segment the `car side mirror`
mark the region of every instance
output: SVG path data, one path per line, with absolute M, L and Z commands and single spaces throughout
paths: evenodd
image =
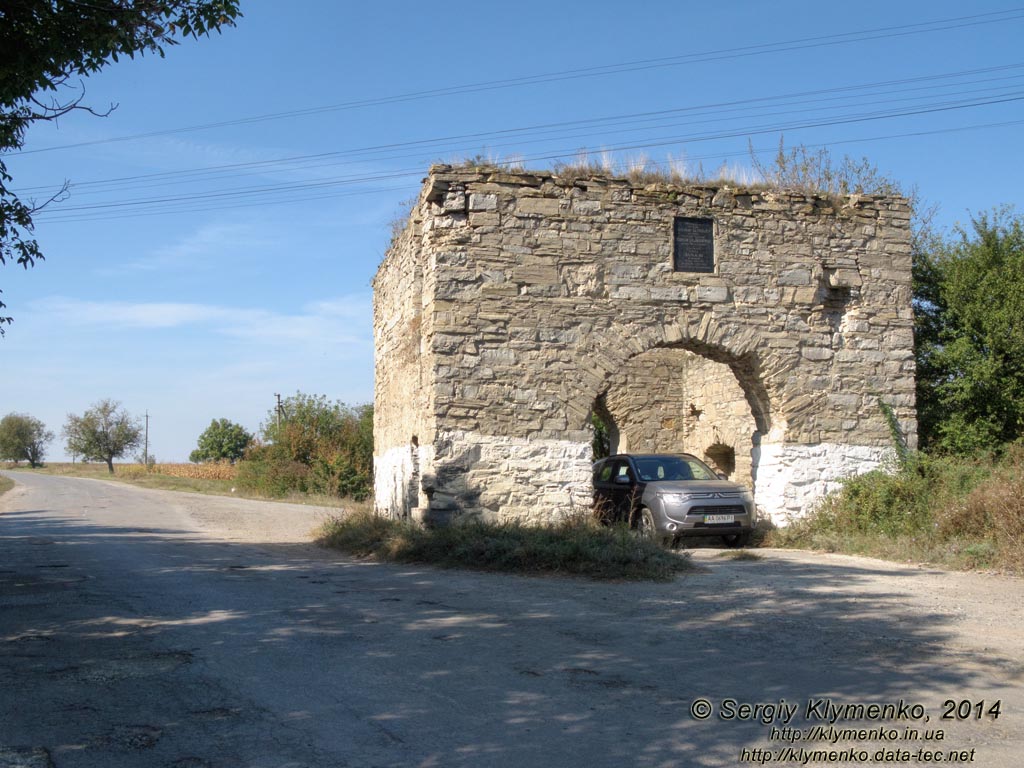
M 630 485 L 632 481 L 628 476 L 624 475 L 619 475 L 614 478 L 614 484 L 621 485 Z
M 726 474 L 722 472 L 717 472 L 716 474 L 719 480 L 728 480 L 728 478 Z

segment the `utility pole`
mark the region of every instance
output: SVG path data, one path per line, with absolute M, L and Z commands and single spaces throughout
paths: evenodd
M 275 392 L 275 397 L 277 401 L 276 410 L 276 420 L 278 433 L 280 432 L 282 407 L 281 395 Z
M 144 467 L 148 470 L 149 466 L 148 453 L 148 442 L 149 420 L 148 409 L 145 413 L 145 430 L 144 453 Z

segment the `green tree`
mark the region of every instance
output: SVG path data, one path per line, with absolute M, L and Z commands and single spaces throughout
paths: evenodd
M 27 460 L 32 468 L 42 465 L 46 444 L 54 439 L 54 433 L 46 429 L 45 425 L 42 421 L 26 414 L 10 413 L 0 420 L 0 460 L 18 461 Z
M 63 430 L 68 452 L 81 456 L 84 461 L 105 461 L 110 473 L 114 474 L 113 459 L 122 457 L 131 450 L 139 446 L 143 438 L 143 428 L 139 420 L 123 410 L 118 402 L 106 399 L 98 402 L 80 416 L 68 414 Z
M 261 431 L 264 445 L 247 454 L 244 476 L 253 475 L 253 485 L 259 481 L 256 475 L 275 476 L 275 483 L 292 482 L 291 490 L 307 490 L 332 495 L 364 498 L 369 495 L 372 485 L 373 441 L 372 431 L 373 409 L 368 404 L 349 407 L 342 403 L 329 401 L 325 396 L 299 393 L 282 401 L 280 409 L 270 411 Z
M 72 79 L 92 74 L 122 56 L 151 53 L 163 56 L 165 48 L 180 43 L 179 38 L 204 36 L 225 26 L 233 26 L 240 13 L 236 0 L 6 0 L 0 6 L 0 153 L 21 149 L 27 127 L 37 121 L 52 121 L 74 110 L 85 110 L 97 114 L 109 114 L 113 107 L 99 113 L 82 104 L 84 89 Z M 13 179 L 0 159 L 0 266 L 12 261 L 27 269 L 44 256 L 33 237 L 33 214 L 48 203 L 66 194 L 67 184 L 42 204 L 20 199 L 8 186 Z M 12 318 L 0 316 L 0 336 Z
M 963 454 L 997 449 L 1003 444 L 1024 436 L 1024 221 L 1007 208 L 973 218 L 971 229 L 960 229 L 952 240 L 934 240 L 930 250 L 919 254 L 915 265 L 916 339 L 918 374 L 918 399 L 922 446 Z
M 198 438 L 197 449 L 190 454 L 189 460 L 196 463 L 212 461 L 229 461 L 233 463 L 242 458 L 246 450 L 253 441 L 253 435 L 243 427 L 225 418 L 212 420 L 210 425 Z

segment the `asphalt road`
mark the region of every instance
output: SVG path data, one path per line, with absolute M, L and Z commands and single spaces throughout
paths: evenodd
M 144 490 L 106 482 L 9 473 L 19 485 L 0 499 L 0 768 L 146 767 L 189 768 L 375 766 L 488 767 L 497 766 L 668 766 L 801 765 L 802 750 L 859 750 L 806 764 L 858 764 L 905 765 L 1017 766 L 1024 744 L 1024 581 L 994 575 L 949 573 L 864 559 L 768 551 L 757 561 L 730 561 L 712 548 L 693 553 L 702 568 L 669 584 L 597 583 L 574 579 L 518 577 L 361 563 L 306 543 L 317 509 Z M 830 745 L 829 721 L 838 728 L 866 729 Z M 895 705 L 884 712 L 829 708 L 874 703 Z

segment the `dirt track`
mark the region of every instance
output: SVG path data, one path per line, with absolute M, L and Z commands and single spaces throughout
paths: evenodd
M 925 752 L 966 750 L 944 765 L 1017 766 L 1024 743 L 1024 581 L 995 575 L 950 573 L 859 558 L 766 550 L 753 562 L 725 560 L 720 549 L 694 550 L 701 570 L 665 585 L 597 583 L 565 578 L 530 578 L 359 563 L 308 544 L 308 531 L 329 510 L 136 489 L 111 483 L 10 473 L 20 485 L 0 499 L 0 685 L 23 694 L 0 699 L 0 768 L 11 766 L 219 766 L 733 766 L 747 758 L 798 765 L 800 754 L 778 756 L 782 748 L 904 750 L 912 757 L 874 764 L 929 764 Z M 788 741 L 820 724 L 824 706 L 878 702 L 923 707 L 920 719 L 849 720 L 844 712 L 836 727 L 876 729 L 853 743 Z M 998 719 L 941 720 L 945 701 L 1002 702 Z M 713 710 L 706 721 L 693 715 L 705 698 Z M 895 743 L 879 737 L 878 728 L 897 728 Z

